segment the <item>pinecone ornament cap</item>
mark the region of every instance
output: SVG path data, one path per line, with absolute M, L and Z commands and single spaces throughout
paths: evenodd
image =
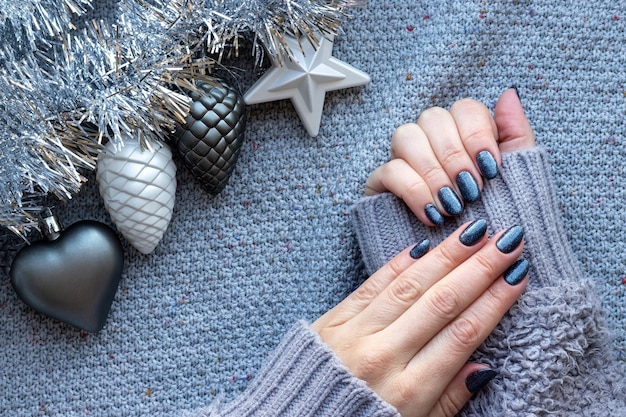
M 169 225 L 172 216 L 175 199 L 176 183 L 176 167 L 172 159 L 172 152 L 165 143 L 152 143 L 153 151 L 142 148 L 137 140 L 128 139 L 120 146 L 115 146 L 111 143 L 107 144 L 99 157 L 96 174 L 101 196 L 114 224 L 129 243 L 143 254 L 150 254 L 160 242 Z
M 235 166 L 244 139 L 246 119 L 246 107 L 243 99 L 236 89 L 219 79 L 208 82 L 197 82 L 198 92 L 194 91 L 189 94 L 193 101 L 185 124 L 178 127 L 174 133 L 176 147 L 182 158 L 184 164 L 198 180 L 203 188 L 211 195 L 217 195 L 226 185 Z

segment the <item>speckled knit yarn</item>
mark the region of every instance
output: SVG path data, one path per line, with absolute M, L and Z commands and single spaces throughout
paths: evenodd
M 310 328 L 306 322 L 298 322 L 285 336 L 281 343 L 246 391 L 234 401 L 223 406 L 217 402 L 208 408 L 190 413 L 185 413 L 184 417 L 304 416 L 319 417 L 347 416 L 358 417 L 400 417 L 396 410 L 384 402 L 368 388 L 364 382 L 353 377 L 332 352 Z
M 565 238 L 547 156 L 543 149 L 504 154 L 502 175 L 488 182 L 483 193 L 482 201 L 468 205 L 462 215 L 440 228 L 430 228 L 419 223 L 402 201 L 388 193 L 362 200 L 355 208 L 353 217 L 368 272 L 375 271 L 401 250 L 424 238 L 429 238 L 435 246 L 465 221 L 481 218 L 488 220 L 492 234 L 513 225 L 522 225 L 525 231 L 525 245 L 522 257 L 530 261 L 529 286 L 517 303 L 475 355 L 475 359 L 498 371 L 499 376 L 465 408 L 462 416 L 517 416 L 540 415 L 579 416 L 616 416 L 626 414 L 626 371 L 610 347 L 611 340 L 592 282 L 581 273 L 578 263 Z
M 481 417 L 553 415 L 566 416 L 618 416 L 626 413 L 626 370 L 609 348 L 609 336 L 592 282 L 582 276 L 563 232 L 548 160 L 542 148 L 503 155 L 503 173 L 485 187 L 482 201 L 467 206 L 462 216 L 440 228 L 430 228 L 420 224 L 402 201 L 388 193 L 363 199 L 353 208 L 353 220 L 368 272 L 375 271 L 401 250 L 426 237 L 436 245 L 463 222 L 478 218 L 486 219 L 493 233 L 507 225 L 522 225 L 526 232 L 523 257 L 531 262 L 530 283 L 524 294 L 475 355 L 475 359 L 498 371 L 498 378 L 467 405 L 460 415 Z M 392 407 L 388 407 L 359 380 L 353 377 L 305 323 L 297 323 L 286 336 L 245 392 L 232 402 L 223 406 L 218 403 L 190 415 L 194 417 L 259 416 L 308 416 L 323 417 L 346 416 L 399 416 Z
M 549 152 L 563 227 L 583 276 L 593 282 L 614 341 L 605 345 L 622 361 L 626 358 L 626 178 L 624 174 L 626 99 L 626 16 L 620 1 L 563 2 L 559 0 L 369 1 L 364 9 L 355 9 L 334 43 L 333 56 L 371 75 L 369 86 L 327 93 L 319 136 L 308 137 L 289 101 L 250 106 L 245 142 L 232 179 L 217 199 L 206 195 L 183 168 L 177 171 L 178 187 L 174 215 L 162 240 L 151 256 L 143 256 L 125 243 L 125 271 L 105 328 L 96 335 L 85 334 L 33 313 L 16 298 L 6 274 L 0 276 L 0 414 L 15 417 L 119 417 L 132 416 L 169 417 L 182 411 L 206 407 L 217 397 L 227 403 L 249 386 L 280 340 L 299 319 L 311 321 L 337 303 L 360 282 L 360 257 L 349 209 L 361 197 L 368 173 L 389 158 L 389 140 L 395 127 L 414 120 L 422 110 L 434 105 L 449 107 L 457 98 L 472 97 L 491 107 L 504 89 L 516 84 L 540 144 Z M 82 218 L 110 222 L 92 176 L 82 191 L 67 205 L 57 204 L 57 212 L 66 226 Z M 592 288 L 541 283 L 534 268 L 532 286 L 513 313 L 543 296 L 538 288 L 557 288 L 552 315 L 536 321 L 547 327 L 558 324 L 559 309 Z M 530 382 L 521 379 L 512 384 L 505 374 L 530 369 L 544 352 L 542 348 L 511 364 L 470 407 L 485 406 L 503 385 L 508 390 L 527 389 Z M 580 327 L 564 330 L 565 340 L 575 340 L 564 359 L 590 350 L 584 337 L 569 339 L 570 330 L 588 335 L 596 316 L 590 313 Z M 491 340 L 512 340 L 524 344 L 533 339 L 531 330 L 500 327 Z M 245 92 L 260 75 L 242 50 L 240 89 Z M 519 409 L 525 404 L 505 404 L 513 415 L 544 416 L 546 412 Z M 572 386 L 570 376 L 562 381 L 536 380 L 553 390 Z M 542 405 L 539 390 L 523 393 L 532 407 Z M 571 410 L 565 404 L 556 417 L 589 416 Z M 481 349 L 481 361 L 501 361 Z M 406 231 L 407 240 L 391 246 L 415 243 Z M 98 1 L 100 17 L 108 2 Z M 566 375 L 589 372 L 585 366 Z M 481 215 L 481 204 L 468 207 Z M 565 368 L 582 361 L 560 362 Z M 468 409 L 478 416 L 486 410 Z

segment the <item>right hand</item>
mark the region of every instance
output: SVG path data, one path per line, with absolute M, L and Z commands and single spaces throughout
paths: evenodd
M 496 374 L 480 363 L 467 363 L 468 358 L 492 331 L 505 313 L 512 306 L 527 284 L 527 262 L 522 260 L 516 274 L 506 275 L 523 250 L 523 242 L 518 240 L 507 250 L 502 250 L 496 242 L 504 233 L 497 233 L 491 240 L 487 237 L 486 222 L 477 222 L 471 226 L 481 225 L 471 241 L 461 238 L 468 222 L 432 250 L 416 260 L 410 247 L 403 251 L 379 270 L 337 306 L 321 317 L 311 326 L 355 376 L 365 381 L 381 398 L 395 407 L 403 417 L 453 417 L 474 394 Z

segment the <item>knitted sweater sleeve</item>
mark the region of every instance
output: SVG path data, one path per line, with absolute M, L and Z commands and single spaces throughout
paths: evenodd
M 306 417 L 400 417 L 395 409 L 383 401 L 362 381 L 354 377 L 306 322 L 302 321 L 295 324 L 283 338 L 281 342 L 244 392 L 229 404 L 214 403 L 207 408 L 184 414 L 183 417 Z
M 424 227 L 400 200 L 389 194 L 362 199 L 353 209 L 353 219 L 366 268 L 372 273 L 402 249 L 427 236 L 435 245 L 466 220 L 481 218 L 488 220 L 492 232 L 514 224 L 521 224 L 526 229 L 526 243 L 523 256 L 531 262 L 530 283 L 525 293 L 475 355 L 474 359 L 499 370 L 499 376 L 464 408 L 461 416 L 609 416 L 626 415 L 624 369 L 608 348 L 609 341 L 599 304 L 590 281 L 582 276 L 564 235 L 547 158 L 543 151 L 536 149 L 503 155 L 502 175 L 486 185 L 481 201 L 468 206 L 460 218 L 451 220 L 443 228 Z M 243 394 L 228 404 L 215 403 L 185 416 L 223 417 L 230 416 L 400 417 L 395 409 L 383 401 L 360 380 L 354 377 L 305 322 L 298 322 L 287 334 Z
M 465 221 L 482 218 L 489 222 L 490 234 L 514 224 L 525 228 L 525 248 L 522 256 L 530 262 L 529 286 L 518 302 L 472 358 L 499 371 L 499 377 L 466 406 L 461 416 L 524 416 L 545 415 L 568 416 L 609 416 L 626 415 L 625 374 L 623 366 L 610 349 L 610 340 L 592 282 L 583 275 L 570 248 L 562 224 L 547 155 L 541 148 L 503 154 L 502 174 L 486 184 L 481 200 L 466 207 L 462 215 L 439 228 L 432 228 L 422 225 L 401 201 L 389 193 L 363 199 L 353 209 L 353 218 L 366 269 L 370 273 L 382 266 L 399 251 L 426 237 L 436 245 Z

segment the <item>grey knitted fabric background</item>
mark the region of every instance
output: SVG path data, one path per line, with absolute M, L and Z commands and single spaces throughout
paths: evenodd
M 363 9 L 356 9 L 335 42 L 334 56 L 371 75 L 371 83 L 365 87 L 327 93 L 319 137 L 308 137 L 289 101 L 250 106 L 246 141 L 230 183 L 218 198 L 209 198 L 179 163 L 175 214 L 159 247 L 146 257 L 125 242 L 125 272 L 105 328 L 97 335 L 81 332 L 32 312 L 17 299 L 5 272 L 0 277 L 0 416 L 167 416 L 206 405 L 217 398 L 228 400 L 241 392 L 288 328 L 298 319 L 313 320 L 339 301 L 360 282 L 359 255 L 348 209 L 362 195 L 366 175 L 388 158 L 389 139 L 396 126 L 414 120 L 422 109 L 435 105 L 447 107 L 457 98 L 472 97 L 492 106 L 502 90 L 516 84 L 540 144 L 550 151 L 567 234 L 585 273 L 595 281 L 611 328 L 617 334 L 612 348 L 626 361 L 626 326 L 626 176 L 623 171 L 626 148 L 626 2 L 607 1 L 578 2 L 548 1 L 372 1 Z M 56 210 L 65 225 L 81 219 L 93 219 L 111 224 L 92 176 L 79 196 Z M 247 74 L 238 80 L 244 92 L 262 72 L 246 62 Z

